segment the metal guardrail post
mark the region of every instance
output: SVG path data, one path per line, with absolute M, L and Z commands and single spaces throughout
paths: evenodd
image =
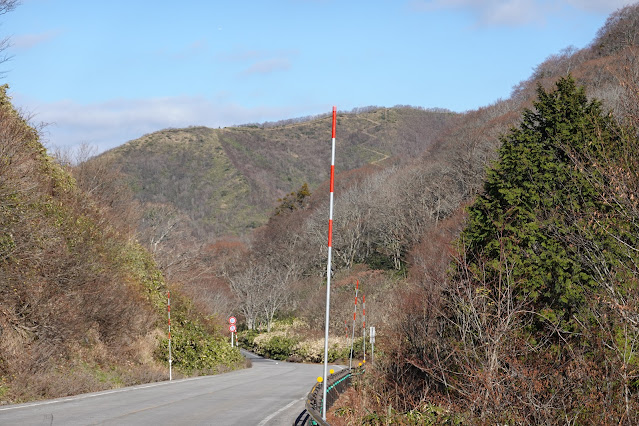
M 361 374 L 365 371 L 363 367 L 352 369 L 346 369 L 329 376 L 326 384 L 327 390 L 326 410 L 328 411 L 343 391 L 351 385 L 352 377 Z M 307 423 L 309 425 L 331 426 L 323 418 L 322 408 L 323 404 L 322 395 L 323 397 L 323 384 L 317 383 L 308 394 L 306 404 L 306 409 L 309 415 Z

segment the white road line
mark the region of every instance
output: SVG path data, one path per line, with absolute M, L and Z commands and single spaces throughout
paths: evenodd
M 288 404 L 277 411 L 273 413 L 261 421 L 257 426 L 262 426 L 267 425 L 265 424 L 283 411 L 289 408 L 296 403 L 305 399 L 307 397 L 305 396 L 299 399 L 295 400 L 294 400 Z
M 205 379 L 209 376 L 199 376 L 201 377 L 189 378 L 180 380 L 157 382 L 150 384 L 124 388 L 82 395 L 74 396 L 66 398 L 32 403 L 28 403 L 1 408 L 0 411 L 5 411 L 33 407 L 66 402 L 81 400 L 106 395 L 131 391 L 139 389 L 143 389 L 189 381 Z

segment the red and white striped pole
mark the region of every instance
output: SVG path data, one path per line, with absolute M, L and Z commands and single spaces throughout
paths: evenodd
M 167 302 L 168 324 L 168 341 L 169 363 L 169 379 L 171 382 L 172 378 L 172 364 L 171 343 L 171 326 L 170 305 L 170 291 L 168 291 L 167 294 Z
M 360 281 L 356 280 L 356 286 L 355 299 L 354 306 L 353 323 L 351 341 L 350 357 L 349 362 L 349 368 L 352 368 L 352 362 L 354 347 L 354 338 L 356 322 L 357 303 L 358 299 L 358 290 L 359 282 Z
M 330 194 L 329 213 L 328 236 L 328 250 L 327 273 L 326 307 L 325 324 L 324 366 L 324 371 L 322 409 L 322 418 L 326 422 L 326 404 L 327 394 L 328 360 L 329 332 L 330 298 L 331 265 L 332 261 L 332 238 L 333 216 L 333 203 L 334 181 L 335 146 L 336 112 L 336 107 L 333 105 L 332 120 L 332 143 L 331 158 L 330 181 Z
M 363 303 L 362 302 L 363 310 L 363 361 L 365 364 L 366 360 L 366 332 L 365 311 L 365 294 L 362 295 Z

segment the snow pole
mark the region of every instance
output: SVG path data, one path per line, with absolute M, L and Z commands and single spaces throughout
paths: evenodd
M 323 385 L 322 414 L 323 421 L 326 421 L 326 403 L 327 395 L 328 361 L 329 335 L 330 290 L 332 254 L 332 238 L 333 216 L 333 202 L 334 180 L 335 148 L 336 109 L 333 105 L 332 118 L 332 140 L 330 178 L 330 193 L 328 235 L 328 250 L 327 273 L 326 305 L 325 324 L 324 364 Z
M 168 291 L 167 294 L 167 302 L 168 324 L 168 349 L 169 361 L 168 359 L 169 365 L 169 380 L 172 381 L 172 365 L 171 342 L 171 327 L 170 304 L 170 291 Z
M 365 294 L 362 294 L 362 307 L 363 311 L 362 315 L 363 319 L 363 362 L 366 363 L 366 324 L 365 303 Z
M 349 368 L 352 368 L 352 362 L 354 347 L 354 336 L 355 332 L 357 304 L 358 298 L 358 288 L 359 282 L 360 281 L 356 280 L 356 284 L 355 301 L 354 306 L 353 323 L 351 339 L 350 354 L 349 364 Z

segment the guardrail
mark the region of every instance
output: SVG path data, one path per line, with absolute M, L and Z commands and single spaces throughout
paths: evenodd
M 338 398 L 341 393 L 350 386 L 353 377 L 361 374 L 365 371 L 363 366 L 358 368 L 346 369 L 330 375 L 327 380 L 327 395 L 326 406 L 328 410 Z M 317 382 L 309 393 L 305 404 L 308 415 L 302 423 L 295 423 L 299 425 L 311 425 L 330 426 L 327 422 L 323 420 L 322 412 L 323 384 Z

